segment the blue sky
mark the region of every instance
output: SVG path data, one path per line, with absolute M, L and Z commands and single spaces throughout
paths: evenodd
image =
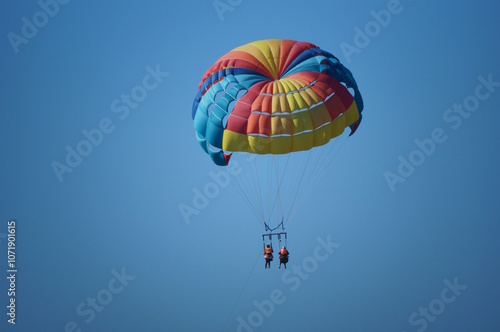
M 500 81 L 498 36 L 500 5 L 494 1 L 467 2 L 410 0 L 392 1 L 228 1 L 40 1 L 2 2 L 0 57 L 1 153 L 0 265 L 7 275 L 7 222 L 16 220 L 16 327 L 7 322 L 8 280 L 0 281 L 1 327 L 5 331 L 355 331 L 494 331 L 499 330 L 500 280 L 499 137 Z M 354 74 L 365 102 L 363 122 L 354 136 L 347 138 L 303 200 L 287 228 L 291 255 L 286 273 L 273 262 L 271 270 L 264 270 L 261 235 L 263 228 L 236 189 L 245 172 L 244 166 L 233 175 L 213 164 L 195 140 L 190 108 L 203 74 L 221 55 L 242 44 L 266 38 L 283 38 L 311 42 L 336 55 Z M 214 194 L 196 209 L 193 200 L 209 186 Z M 187 218 L 180 213 L 180 206 L 190 206 L 198 212 Z M 58 177 L 53 165 L 67 166 Z M 67 156 L 79 150 L 85 156 Z

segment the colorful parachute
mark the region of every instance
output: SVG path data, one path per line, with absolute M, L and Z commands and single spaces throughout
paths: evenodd
M 247 152 L 255 154 L 283 154 L 310 149 L 327 143 L 333 138 L 342 134 L 345 128 L 350 127 L 352 136 L 361 121 L 363 102 L 356 83 L 350 71 L 340 63 L 336 57 L 310 43 L 273 39 L 257 41 L 238 47 L 220 58 L 205 72 L 194 101 L 192 113 L 197 140 L 201 146 L 217 165 L 227 165 L 233 152 Z

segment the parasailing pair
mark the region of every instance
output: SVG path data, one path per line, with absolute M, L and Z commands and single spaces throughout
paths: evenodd
M 341 136 L 346 128 L 350 128 L 349 136 L 355 133 L 362 119 L 363 101 L 354 77 L 348 69 L 333 55 L 311 43 L 290 40 L 270 39 L 252 42 L 234 49 L 217 60 L 204 74 L 193 103 L 192 114 L 197 141 L 216 165 L 225 166 L 235 158 L 244 171 L 234 178 L 237 189 L 264 227 L 263 242 L 272 242 L 272 236 L 277 237 L 280 242 L 287 239 L 286 226 L 295 214 L 299 205 L 310 191 L 311 184 L 326 167 L 328 158 L 332 156 L 329 142 Z

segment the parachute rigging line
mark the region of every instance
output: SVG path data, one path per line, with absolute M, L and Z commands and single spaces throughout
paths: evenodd
M 287 221 L 284 227 L 287 227 L 289 222 L 295 215 L 298 211 L 299 208 L 302 204 L 304 200 L 312 189 L 313 185 L 317 182 L 321 175 L 324 174 L 325 169 L 329 167 L 335 159 L 336 156 L 340 150 L 347 140 L 348 135 L 344 135 L 345 137 L 341 140 L 340 140 L 338 148 L 335 151 L 336 145 L 332 145 L 329 149 L 325 149 L 325 151 L 329 151 L 327 157 L 322 157 L 318 159 L 322 160 L 322 161 L 317 171 L 311 173 L 315 175 L 311 179 L 307 187 L 304 191 L 296 206 L 291 209 L 289 214 L 286 219 Z M 331 150 L 335 150 L 331 154 Z
M 232 315 L 236 307 L 247 284 L 257 264 L 257 263 L 261 257 L 262 253 L 260 251 L 259 253 L 253 267 L 248 276 L 242 288 L 234 305 L 227 318 L 223 328 L 222 330 L 223 332 L 226 328 L 230 318 Z
M 280 223 L 274 228 L 270 228 L 268 224 L 264 222 L 265 228 L 266 233 L 267 231 L 271 232 L 281 227 L 282 230 L 284 230 L 284 220 L 282 219 Z

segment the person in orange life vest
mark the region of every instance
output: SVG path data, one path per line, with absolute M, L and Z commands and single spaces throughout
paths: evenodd
M 288 261 L 288 259 L 289 253 L 285 246 L 283 246 L 280 251 L 279 254 L 280 261 L 279 268 L 281 267 L 281 264 L 283 264 L 286 270 L 286 264 Z
M 270 263 L 273 259 L 273 249 L 271 245 L 269 244 L 267 244 L 264 250 L 264 257 L 266 262 L 265 265 L 266 270 L 269 266 L 270 269 Z

